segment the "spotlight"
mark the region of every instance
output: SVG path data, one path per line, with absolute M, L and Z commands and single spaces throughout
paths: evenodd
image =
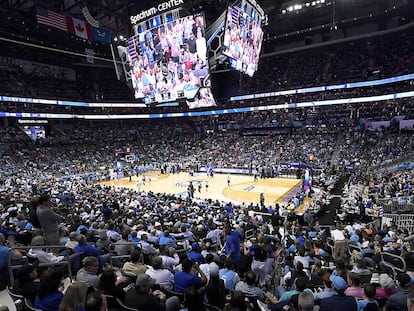
M 118 38 L 116 37 L 114 37 L 114 41 L 117 42 L 118 40 Z

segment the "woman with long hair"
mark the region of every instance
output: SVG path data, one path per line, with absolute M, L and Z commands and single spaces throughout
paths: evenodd
M 63 299 L 63 293 L 64 287 L 62 282 L 63 278 L 63 273 L 61 269 L 49 268 L 48 270 L 44 271 L 40 277 L 40 282 L 37 295 L 35 301 L 34 307 L 44 311 L 59 311 L 59 307 Z
M 61 304 L 59 310 L 62 311 L 85 311 L 85 303 L 86 295 L 88 290 L 88 286 L 84 283 L 81 282 L 77 282 L 70 285 L 67 289 L 65 293 Z

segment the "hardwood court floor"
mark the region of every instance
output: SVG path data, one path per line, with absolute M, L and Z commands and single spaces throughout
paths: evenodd
M 294 192 L 301 184 L 301 180 L 288 178 L 277 178 L 261 179 L 254 181 L 252 176 L 238 175 L 216 174 L 212 178 L 203 173 L 197 173 L 191 176 L 187 173 L 171 174 L 165 174 L 161 175 L 156 172 L 145 173 L 145 183 L 144 185 L 142 175 L 138 177 L 132 177 L 131 183 L 128 178 L 103 182 L 101 184 L 118 187 L 125 187 L 142 191 L 151 191 L 155 193 L 162 192 L 185 196 L 190 180 L 193 184 L 195 189 L 194 197 L 199 198 L 206 198 L 228 202 L 229 201 L 238 204 L 243 202 L 247 204 L 252 203 L 259 203 L 260 193 L 264 193 L 265 199 L 265 204 L 274 206 L 277 203 L 286 203 L 286 198 Z M 230 186 L 226 185 L 228 176 L 230 177 Z M 198 184 L 201 184 L 201 192 L 198 191 Z M 206 190 L 206 182 L 209 186 Z

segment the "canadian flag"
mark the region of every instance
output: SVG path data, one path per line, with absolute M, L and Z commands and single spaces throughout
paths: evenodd
M 92 41 L 92 29 L 90 24 L 82 20 L 68 16 L 67 24 L 68 26 L 68 30 L 69 32 L 74 34 L 79 37 Z

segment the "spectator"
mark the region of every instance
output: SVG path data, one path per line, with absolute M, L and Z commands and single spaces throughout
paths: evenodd
M 412 291 L 412 281 L 409 275 L 405 273 L 404 273 L 397 275 L 397 279 L 399 286 L 399 287 L 396 293 L 390 296 L 385 306 L 385 311 L 407 310 L 407 298 L 408 294 Z
M 259 287 L 255 286 L 256 278 L 256 274 L 252 271 L 248 271 L 246 274 L 245 281 L 239 281 L 236 285 L 234 290 L 239 291 L 246 295 L 246 296 L 258 298 L 260 300 L 264 300 L 264 292 Z
M 174 275 L 167 269 L 163 268 L 162 260 L 161 257 L 154 257 L 152 261 L 152 267 L 144 272 L 148 274 L 151 278 L 156 280 L 156 284 L 158 284 L 163 288 L 167 289 L 168 290 L 172 290 L 174 287 Z
M 13 291 L 18 294 L 22 295 L 30 300 L 34 304 L 35 299 L 38 291 L 39 283 L 34 282 L 38 275 L 37 270 L 37 266 L 29 263 L 21 267 L 17 272 L 17 277 L 13 285 Z
M 238 263 L 241 255 L 240 250 L 241 237 L 240 233 L 236 230 L 232 230 L 229 224 L 225 224 L 226 243 L 225 253 L 227 256 L 227 258 L 231 258 L 232 262 L 233 262 L 234 268 L 237 272 L 238 267 Z
M 88 289 L 87 285 L 81 282 L 77 282 L 72 284 L 67 288 L 59 308 L 59 311 L 81 311 L 85 309 L 85 302 L 87 294 Z
M 313 311 L 314 309 L 314 297 L 307 293 L 303 292 L 299 294 L 298 301 L 298 310 L 301 311 Z
M 205 274 L 201 271 L 197 263 L 194 263 L 191 259 L 187 258 L 182 261 L 182 271 L 176 272 L 174 276 L 175 290 L 176 292 L 183 293 L 188 288 L 196 286 L 200 287 L 205 285 L 207 281 Z M 192 273 L 193 267 L 200 275 L 200 277 Z
M 240 277 L 236 271 L 234 271 L 234 267 L 233 262 L 231 258 L 227 258 L 224 265 L 224 268 L 220 269 L 219 272 L 219 278 L 224 281 L 224 285 L 227 290 L 233 292 L 235 289 L 236 284 L 240 281 Z
M 359 300 L 358 303 L 358 311 L 380 311 L 380 308 L 378 302 L 374 299 L 376 291 L 375 287 L 371 284 L 365 284 L 364 287 L 364 291 L 363 300 Z
M 130 256 L 130 261 L 125 262 L 123 266 L 123 271 L 127 276 L 132 277 L 135 279 L 138 275 L 143 274 L 147 270 L 147 266 L 141 263 L 140 261 L 141 257 L 141 253 L 140 250 L 136 249 L 134 250 L 133 250 Z
M 62 282 L 63 278 L 63 274 L 59 269 L 50 268 L 43 272 L 40 278 L 40 282 L 38 292 L 35 301 L 34 307 L 44 311 L 59 311 L 59 307 L 63 299 L 63 294 L 64 286 Z
M 6 243 L 6 239 L 3 233 L 0 233 L 0 286 L 8 283 L 8 276 L 9 278 L 8 269 L 7 258 L 9 255 L 12 261 L 12 264 L 20 262 L 23 256 L 21 252 L 13 247 L 15 246 L 14 242 L 14 236 L 9 236 Z M 7 243 L 7 246 L 4 244 Z
M 108 310 L 108 308 L 106 296 L 99 291 L 93 291 L 87 295 L 85 303 L 85 311 L 97 311 Z
M 174 296 L 167 299 L 165 294 L 159 290 L 155 290 L 154 292 L 150 293 L 151 288 L 155 283 L 156 281 L 146 274 L 142 274 L 137 277 L 136 285 L 135 288 L 130 288 L 127 292 L 125 298 L 125 304 L 130 307 L 144 310 L 165 311 L 177 311 L 179 308 L 179 301 L 178 297 Z
M 320 305 L 320 311 L 357 311 L 357 303 L 356 299 L 350 296 L 345 296 L 345 291 L 347 287 L 347 283 L 342 277 L 335 275 L 331 275 L 330 279 L 335 290 L 336 294 L 328 298 L 322 299 Z
M 76 279 L 78 282 L 82 282 L 89 286 L 96 288 L 98 288 L 99 278 L 97 274 L 99 269 L 99 263 L 97 258 L 93 256 L 89 256 L 84 258 L 82 264 L 83 262 L 83 268 L 79 270 L 77 274 Z
M 38 219 L 45 237 L 47 245 L 59 245 L 60 237 L 59 229 L 59 225 L 61 220 L 61 216 L 53 211 L 51 208 L 50 196 L 44 193 L 40 196 L 38 201 L 39 205 L 36 211 L 36 215 Z

